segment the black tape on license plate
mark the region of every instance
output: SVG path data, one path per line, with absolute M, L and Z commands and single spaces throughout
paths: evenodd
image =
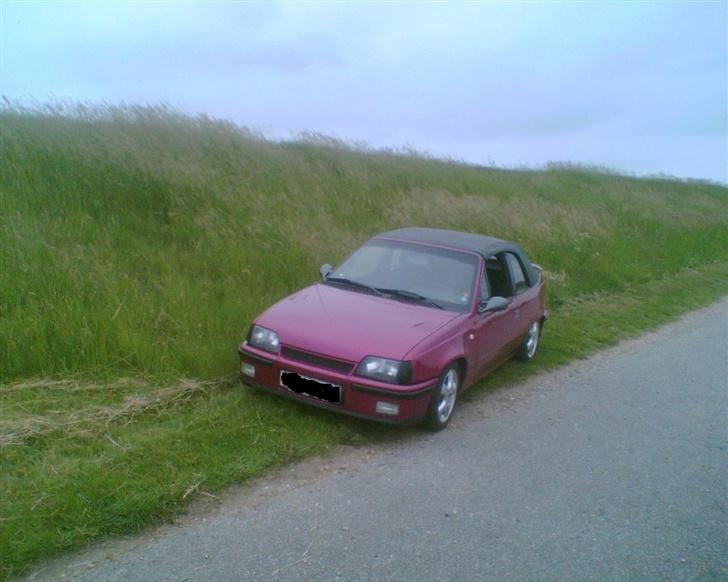
M 306 395 L 321 400 L 332 403 L 341 403 L 341 386 L 302 376 L 294 372 L 282 371 L 280 380 L 281 385 L 296 393 Z

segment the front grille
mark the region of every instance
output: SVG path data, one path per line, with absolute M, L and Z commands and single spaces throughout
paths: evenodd
M 307 363 L 324 368 L 347 374 L 354 368 L 352 363 L 321 356 L 293 348 L 285 346 L 282 349 L 282 356 L 290 359 Z

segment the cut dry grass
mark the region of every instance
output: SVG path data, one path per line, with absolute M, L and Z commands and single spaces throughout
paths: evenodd
M 110 439 L 106 433 L 112 423 L 131 423 L 137 415 L 166 412 L 183 405 L 199 393 L 213 389 L 215 382 L 183 379 L 173 386 L 152 388 L 145 381 L 133 382 L 126 378 L 106 385 L 97 383 L 82 383 L 71 381 L 34 380 L 30 382 L 18 382 L 5 387 L 0 386 L 0 394 L 2 398 L 4 418 L 0 417 L 0 447 L 31 444 L 33 439 L 52 436 L 62 438 L 103 434 Z M 109 391 L 135 384 L 146 389 L 141 393 L 125 394 L 119 404 L 87 406 L 66 413 L 51 408 L 44 414 L 31 414 L 22 402 L 13 402 L 12 395 L 21 391 L 53 390 L 63 393 L 73 393 L 93 391 Z M 46 405 L 52 400 L 40 397 L 40 401 Z

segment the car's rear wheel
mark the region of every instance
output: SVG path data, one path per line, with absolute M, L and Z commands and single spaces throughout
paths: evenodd
M 451 364 L 442 374 L 438 385 L 435 389 L 425 418 L 425 426 L 432 430 L 441 430 L 445 428 L 449 422 L 453 412 L 457 399 L 460 383 L 460 372 L 459 367 L 455 364 Z
M 541 326 L 539 321 L 535 321 L 529 328 L 527 335 L 520 348 L 517 356 L 520 361 L 524 362 L 528 362 L 535 356 L 540 337 Z

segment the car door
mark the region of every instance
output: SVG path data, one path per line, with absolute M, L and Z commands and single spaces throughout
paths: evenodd
M 519 258 L 514 253 L 506 252 L 501 254 L 501 261 L 507 268 L 512 300 L 511 307 L 513 311 L 514 318 L 513 322 L 515 335 L 515 343 L 511 347 L 515 349 L 526 334 L 529 327 L 533 321 L 531 316 L 532 308 L 532 289 L 529 287 L 523 267 Z
M 479 377 L 491 370 L 508 357 L 510 347 L 517 338 L 514 328 L 515 311 L 510 304 L 506 310 L 484 313 L 475 312 L 471 317 L 471 324 L 465 336 L 465 349 L 469 362 L 474 366 L 475 376 Z M 486 300 L 494 295 L 494 290 L 490 283 L 483 263 L 478 292 L 479 302 Z M 502 293 L 502 289 L 498 287 L 497 292 Z

